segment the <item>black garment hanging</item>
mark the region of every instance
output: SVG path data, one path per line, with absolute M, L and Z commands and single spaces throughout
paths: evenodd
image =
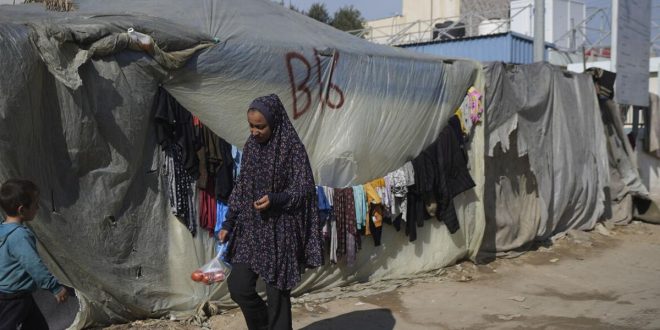
M 222 162 L 215 170 L 215 188 L 216 198 L 224 203 L 228 203 L 229 198 L 233 189 L 234 183 L 234 161 L 232 155 L 232 146 L 222 138 L 219 137 L 217 142 L 220 155 Z
M 437 148 L 437 182 L 435 190 L 435 196 L 438 204 L 437 209 L 437 218 L 445 223 L 451 233 L 455 233 L 459 228 L 459 223 L 452 200 L 457 195 L 476 186 L 468 170 L 468 160 L 460 124 L 457 117 L 453 116 L 449 121 L 449 125 L 442 130 L 438 139 Z
M 202 142 L 194 131 L 192 114 L 182 106 L 163 88 L 159 88 L 154 107 L 156 127 L 156 133 L 158 142 L 164 149 L 168 147 L 172 144 L 177 144 L 181 153 L 181 160 L 183 168 L 187 171 L 189 175 L 196 179 L 199 175 L 199 159 L 196 152 L 202 147 Z
M 436 218 L 445 223 L 450 233 L 455 233 L 460 227 L 452 200 L 457 195 L 476 186 L 470 175 L 467 166 L 468 159 L 465 151 L 464 142 L 459 120 L 456 116 L 452 116 L 447 125 L 440 133 L 437 139 L 420 153 L 412 162 L 415 173 L 415 185 L 409 187 L 406 232 L 411 242 L 416 239 L 416 227 L 421 227 L 426 219 L 431 217 L 427 211 L 425 203 L 430 199 L 435 199 L 437 206 Z

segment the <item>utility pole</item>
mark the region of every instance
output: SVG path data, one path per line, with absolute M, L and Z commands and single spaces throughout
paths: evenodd
M 433 12 L 433 0 L 430 0 L 430 16 L 431 24 L 433 24 L 434 15 Z
M 540 62 L 545 60 L 545 11 L 544 0 L 534 0 L 534 35 L 533 48 L 534 62 Z

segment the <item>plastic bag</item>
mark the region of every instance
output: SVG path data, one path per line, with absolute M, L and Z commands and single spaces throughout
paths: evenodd
M 135 31 L 132 27 L 127 30 L 127 32 L 132 42 L 136 44 L 139 48 L 153 55 L 154 47 L 154 41 L 151 36 Z
M 227 262 L 223 261 L 222 252 L 208 262 L 204 265 L 196 270 L 191 274 L 191 279 L 196 282 L 200 282 L 206 284 L 211 284 L 221 282 L 227 279 L 231 271 L 231 267 Z

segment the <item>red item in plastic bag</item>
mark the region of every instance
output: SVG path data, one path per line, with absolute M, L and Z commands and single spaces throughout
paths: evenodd
M 196 282 L 198 282 L 202 281 L 203 277 L 203 273 L 199 270 L 195 270 L 191 275 L 191 279 Z
M 199 282 L 206 284 L 211 284 L 221 282 L 227 279 L 231 271 L 231 266 L 220 259 L 219 255 L 214 258 L 198 269 L 194 271 L 191 275 L 191 279 L 194 281 Z

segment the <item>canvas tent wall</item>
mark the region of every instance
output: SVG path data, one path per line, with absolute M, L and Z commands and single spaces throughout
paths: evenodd
M 81 306 L 74 328 L 172 314 L 185 317 L 210 298 L 229 304 L 225 285 L 206 287 L 189 281 L 190 272 L 213 256 L 213 240 L 202 234 L 194 237 L 170 214 L 160 170 L 161 161 L 154 134 L 152 104 L 159 83 L 219 135 L 240 147 L 247 135 L 245 108 L 254 97 L 268 93 L 280 94 L 308 150 L 319 183 L 336 186 L 362 183 L 399 167 L 435 139 L 472 84 L 483 90 L 479 65 L 468 61 L 447 61 L 368 43 L 264 0 L 205 0 L 194 6 L 182 1 L 80 1 L 76 2 L 77 10 L 70 13 L 47 12 L 39 4 L 0 6 L 0 64 L 4 71 L 0 84 L 0 181 L 14 176 L 34 179 L 42 189 L 40 219 L 32 224 L 48 264 L 62 281 L 77 288 Z M 438 268 L 477 254 L 485 222 L 479 187 L 483 185 L 483 132 L 479 126 L 472 139 L 470 166 L 478 187 L 455 198 L 462 230 L 451 236 L 441 222 L 428 222 L 413 245 L 401 235 L 386 227 L 381 248 L 365 244 L 355 267 L 327 266 L 307 274 L 296 293 L 363 280 L 403 276 Z M 184 51 L 206 41 L 217 40 L 216 46 L 197 52 L 180 71 L 165 70 L 158 56 L 126 49 L 121 42 L 128 27 L 151 34 L 163 52 Z
M 644 112 L 644 133 L 638 136 L 633 158 L 636 162 L 642 182 L 648 188 L 649 196 L 647 200 L 639 200 L 635 209 L 635 217 L 648 222 L 655 223 L 660 223 L 660 96 L 654 94 L 650 94 L 650 106 Z
M 523 251 L 533 242 L 547 239 L 553 235 L 570 229 L 591 230 L 600 220 L 610 220 L 623 225 L 632 219 L 632 196 L 646 197 L 648 193 L 641 181 L 633 159 L 633 151 L 624 133 L 617 106 L 611 101 L 597 98 L 591 75 L 570 73 L 548 64 L 514 65 L 492 63 L 486 66 L 486 182 L 484 189 L 486 209 L 494 210 L 486 214 L 487 224 L 482 250 L 484 256 Z
M 492 63 L 485 68 L 487 85 L 486 98 L 486 167 L 485 204 L 487 209 L 495 210 L 487 213 L 487 227 L 482 249 L 485 254 L 492 254 L 527 248 L 534 241 L 546 239 L 554 234 L 571 229 L 592 229 L 603 213 L 604 190 L 609 184 L 606 145 L 595 92 L 590 76 L 566 73 L 554 66 L 543 63 L 527 65 L 508 65 L 501 63 Z

